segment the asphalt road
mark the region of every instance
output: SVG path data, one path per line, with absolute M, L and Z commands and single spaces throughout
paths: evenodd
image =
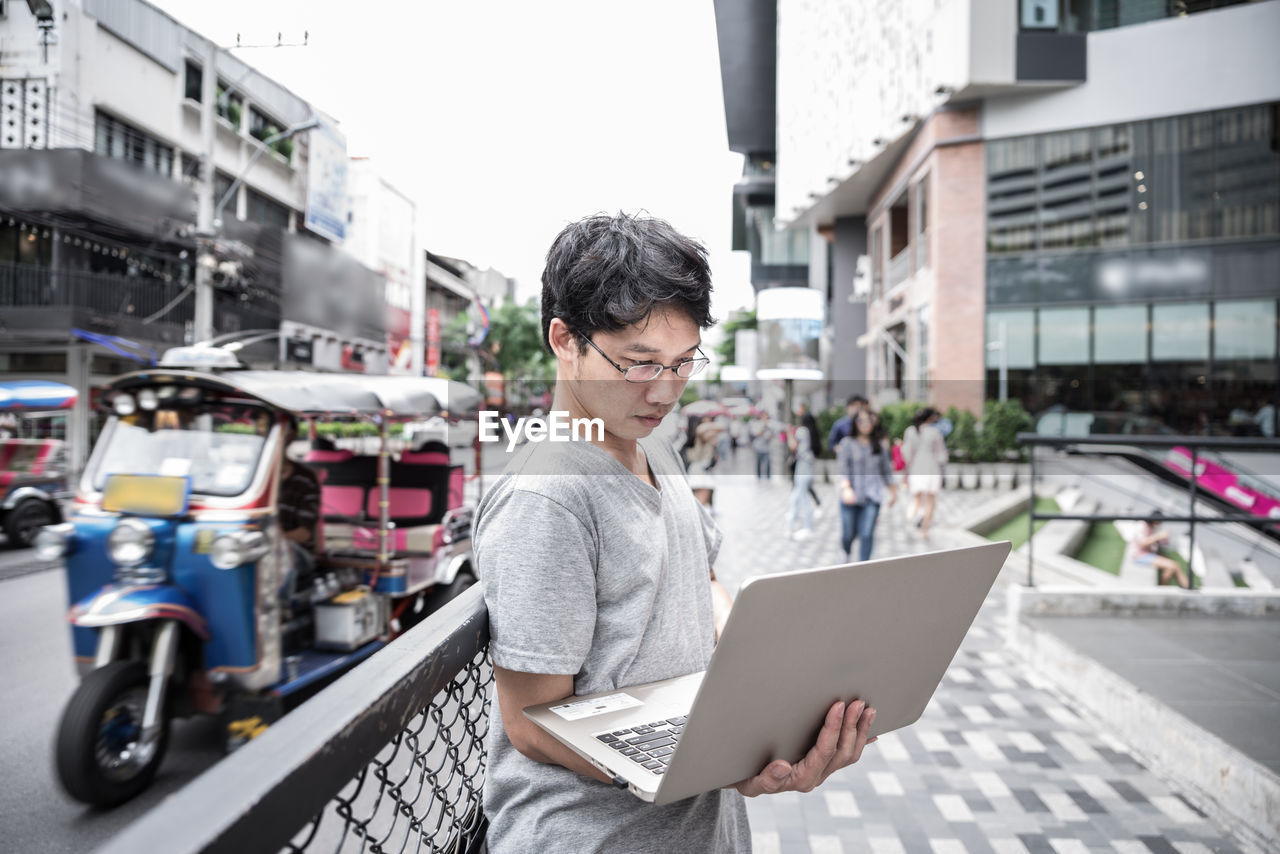
M 6 769 L 0 792 L 0 851 L 29 852 L 88 852 L 221 758 L 221 746 L 216 721 L 210 718 L 175 722 L 168 754 L 151 789 L 114 811 L 93 810 L 69 798 L 60 788 L 53 769 L 53 741 L 61 710 L 78 682 L 71 657 L 69 629 L 65 621 L 66 595 L 62 568 L 39 567 L 30 551 L 0 550 L 0 677 L 0 703 L 4 724 L 0 731 L 0 768 Z

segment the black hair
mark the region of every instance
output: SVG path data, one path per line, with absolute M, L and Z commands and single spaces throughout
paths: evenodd
M 849 397 L 846 402 L 846 407 L 858 404 L 868 404 L 868 399 L 858 393 Z
M 683 235 L 663 219 L 622 213 L 616 215 L 596 214 L 568 225 L 556 237 L 548 253 L 542 279 L 542 329 L 544 344 L 550 351 L 550 321 L 557 316 L 579 335 L 589 336 L 599 330 L 616 331 L 645 320 L 656 307 L 673 307 L 684 311 L 699 328 L 706 329 L 715 323 L 710 314 L 711 281 L 707 252 L 699 242 Z M 579 341 L 579 349 L 584 352 L 586 343 Z
M 918 428 L 933 417 L 939 414 L 935 408 L 931 407 L 924 407 L 916 412 L 911 421 L 912 425 Z

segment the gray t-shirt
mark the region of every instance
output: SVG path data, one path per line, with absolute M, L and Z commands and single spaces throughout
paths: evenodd
M 665 442 L 641 440 L 660 491 L 630 472 L 608 453 L 588 443 L 534 443 L 521 450 L 479 504 L 473 548 L 489 614 L 492 659 L 497 666 L 521 672 L 574 675 L 574 694 L 583 695 L 705 670 L 715 644 L 708 574 L 722 535 L 689 488 L 677 456 Z M 532 851 L 599 852 L 746 852 L 752 847 L 744 800 L 735 790 L 719 790 L 656 808 L 627 792 L 556 765 L 535 762 L 517 751 L 507 738 L 496 696 L 492 703 L 484 803 L 490 826 L 488 842 L 492 854 Z

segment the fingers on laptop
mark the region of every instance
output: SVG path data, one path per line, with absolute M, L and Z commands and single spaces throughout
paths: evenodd
M 757 776 L 738 784 L 739 791 L 749 797 L 786 791 L 810 792 L 836 771 L 858 761 L 868 740 L 867 733 L 875 716 L 875 709 L 868 709 L 861 700 L 848 704 L 837 702 L 829 710 L 815 745 L 799 763 L 791 765 L 782 760 L 773 761 Z

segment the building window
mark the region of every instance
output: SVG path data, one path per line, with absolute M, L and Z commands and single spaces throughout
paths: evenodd
M 1268 104 L 1223 111 L 1217 115 L 1214 159 L 1215 171 L 1215 209 L 1218 235 L 1225 238 L 1243 238 L 1277 234 L 1280 230 L 1280 159 L 1277 154 L 1280 138 L 1277 122 L 1280 105 Z
M 988 255 L 1149 245 L 1219 239 L 1253 239 L 1280 235 L 1280 146 L 1277 128 L 1280 105 L 1270 103 L 1240 108 L 1024 138 L 990 141 L 987 146 Z
M 1090 18 L 1088 25 L 1091 30 L 1103 30 L 1139 24 L 1170 17 L 1178 17 L 1238 5 L 1256 0 L 1063 0 L 1076 7 L 1086 7 Z
M 174 148 L 162 142 L 131 125 L 100 111 L 95 111 L 95 152 L 100 155 L 132 162 L 144 169 L 168 177 L 172 177 Z
M 1093 357 L 1097 364 L 1145 364 L 1148 358 L 1147 309 L 1145 305 L 1131 306 L 1097 306 L 1094 311 L 1094 334 Z
M 870 299 L 874 301 L 882 296 L 883 292 L 883 225 L 877 225 L 871 232 L 869 249 L 871 273 L 871 284 Z
M 995 369 L 1000 366 L 1002 349 L 1004 354 L 1004 361 L 1007 368 L 1029 369 L 1035 366 L 1035 313 L 1031 310 L 1014 310 L 1010 311 L 996 311 L 987 313 L 986 338 L 988 344 L 986 361 L 988 369 Z
M 808 233 L 800 230 L 778 230 L 774 224 L 775 208 L 771 205 L 748 208 L 746 213 L 748 228 L 748 248 L 756 264 L 768 266 L 808 266 L 809 260 Z
M 1277 354 L 1275 301 L 1271 300 L 1219 301 L 1214 305 L 1214 322 L 1213 351 L 1215 360 L 1239 360 L 1274 359 Z
M 1084 365 L 1089 363 L 1090 337 L 1089 308 L 1045 308 L 1040 311 L 1040 332 L 1038 340 L 1038 358 L 1040 364 L 1063 365 Z
M 247 220 L 260 223 L 268 226 L 287 230 L 289 225 L 289 208 L 249 188 L 246 193 L 247 199 Z
M 1158 304 L 1153 307 L 1152 320 L 1152 361 L 1181 361 L 1191 359 L 1201 360 L 1209 358 L 1209 321 L 1208 304 L 1203 302 L 1190 303 Z
M 927 396 L 929 378 L 929 339 L 930 307 L 928 303 L 919 307 L 917 314 L 916 359 L 916 377 L 919 382 L 920 397 Z
M 190 61 L 185 61 L 185 98 L 191 100 L 198 102 L 202 101 L 203 85 L 203 79 L 202 70 L 200 66 Z
M 1045 249 L 1081 248 L 1096 245 L 1093 223 L 1092 174 L 1093 148 L 1091 134 L 1087 130 L 1046 135 L 1042 140 L 1043 161 L 1040 174 L 1039 220 L 1040 224 L 1040 248 Z
M 928 192 L 929 178 L 927 174 L 915 185 L 914 194 L 914 216 L 915 220 L 914 237 L 916 248 L 916 270 L 927 268 L 930 264 L 929 249 L 929 197 Z
M 991 141 L 986 147 L 987 169 L 988 251 L 993 254 L 1032 251 L 1036 245 L 1035 233 L 1037 210 L 1036 164 L 1037 138 L 1030 138 Z
M 213 195 L 215 208 L 226 196 L 234 182 L 234 178 L 218 170 L 214 177 L 214 190 Z M 227 200 L 223 210 L 223 216 L 237 216 L 238 207 L 235 197 Z

